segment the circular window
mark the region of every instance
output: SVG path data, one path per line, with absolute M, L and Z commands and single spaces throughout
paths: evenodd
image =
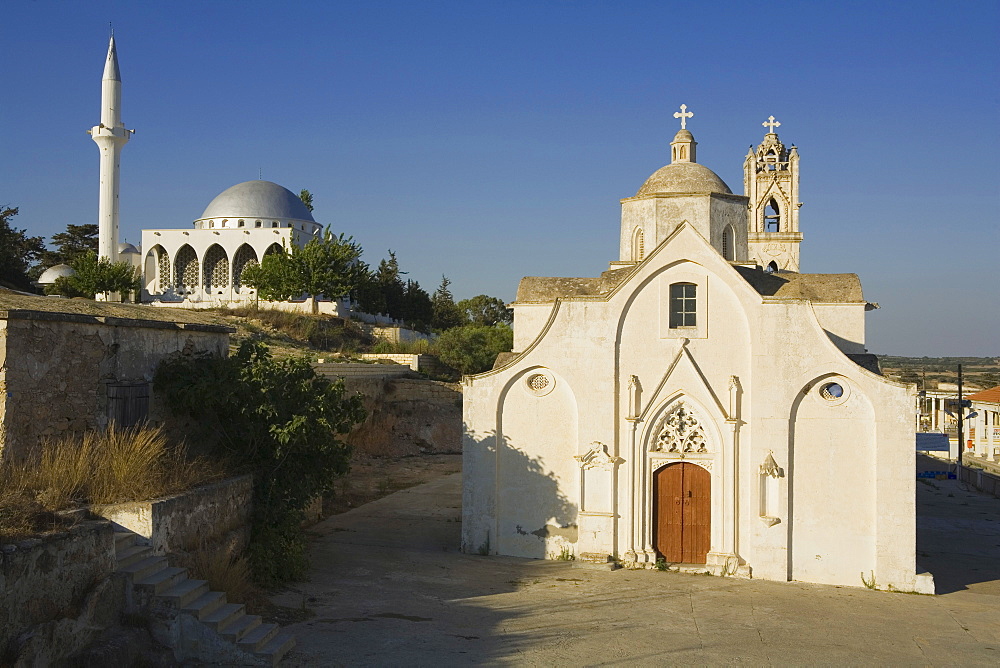
M 832 401 L 837 401 L 844 397 L 844 387 L 837 383 L 828 383 L 821 386 L 820 393 L 823 398 Z
M 548 378 L 543 374 L 535 374 L 530 376 L 527 381 L 529 389 L 538 392 L 542 391 L 548 386 L 549 382 Z
M 554 380 L 549 374 L 536 372 L 528 375 L 525 381 L 525 389 L 531 394 L 535 396 L 543 396 L 549 394 L 554 388 Z

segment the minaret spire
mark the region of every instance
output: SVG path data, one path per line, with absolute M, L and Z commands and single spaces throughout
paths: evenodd
M 121 150 L 132 134 L 121 121 L 121 92 L 122 86 L 115 40 L 112 32 L 109 43 L 102 81 L 101 110 L 101 123 L 88 131 L 100 148 L 100 178 L 98 222 L 99 232 L 98 255 L 114 262 L 118 260 L 120 156 Z

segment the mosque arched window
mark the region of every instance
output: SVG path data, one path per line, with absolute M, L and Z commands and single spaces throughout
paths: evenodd
M 203 264 L 203 282 L 206 292 L 216 291 L 228 287 L 229 279 L 229 261 L 225 251 L 219 244 L 213 244 L 205 253 Z
M 775 199 L 771 197 L 766 206 L 764 212 L 764 232 L 780 232 L 781 225 L 780 216 L 780 210 Z
M 727 225 L 724 229 L 722 235 L 722 256 L 728 261 L 735 261 L 734 231 L 732 225 Z
M 280 253 L 285 252 L 283 248 L 280 244 L 276 243 L 272 243 L 264 252 L 264 257 L 276 253 Z
M 258 264 L 258 258 L 256 253 L 252 247 L 247 244 L 243 244 L 236 252 L 233 259 L 233 287 L 237 292 L 241 292 L 243 287 L 242 278 L 242 274 L 247 267 Z
M 198 280 L 198 259 L 196 254 L 190 245 L 185 244 L 178 251 L 175 257 L 174 267 L 175 271 L 175 285 L 178 291 L 182 293 L 186 292 L 190 293 L 199 287 Z
M 245 226 L 245 223 L 242 219 L 238 221 L 238 227 L 242 228 L 243 227 Z
M 277 228 L 279 225 L 277 221 L 272 221 L 272 223 L 271 227 L 273 228 Z
M 209 228 L 214 228 L 214 221 L 209 220 Z

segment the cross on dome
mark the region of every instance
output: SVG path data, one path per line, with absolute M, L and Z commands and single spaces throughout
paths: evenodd
M 681 119 L 681 130 L 686 129 L 686 119 L 694 116 L 693 112 L 687 112 L 687 104 L 680 104 L 680 112 L 674 112 L 673 117 Z
M 762 126 L 769 128 L 769 133 L 774 133 L 774 128 L 780 126 L 782 123 L 775 121 L 775 116 L 771 115 L 766 122 L 762 123 Z

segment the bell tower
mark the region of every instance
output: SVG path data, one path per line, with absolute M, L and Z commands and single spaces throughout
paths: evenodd
M 799 156 L 796 146 L 786 149 L 774 130 L 781 124 L 771 116 L 762 125 L 769 129 L 762 142 L 755 150 L 752 146 L 744 162 L 744 191 L 749 200 L 749 216 L 748 235 L 749 257 L 768 271 L 799 271 L 799 248 L 802 238 L 799 228 L 799 208 L 803 205 L 799 200 Z

